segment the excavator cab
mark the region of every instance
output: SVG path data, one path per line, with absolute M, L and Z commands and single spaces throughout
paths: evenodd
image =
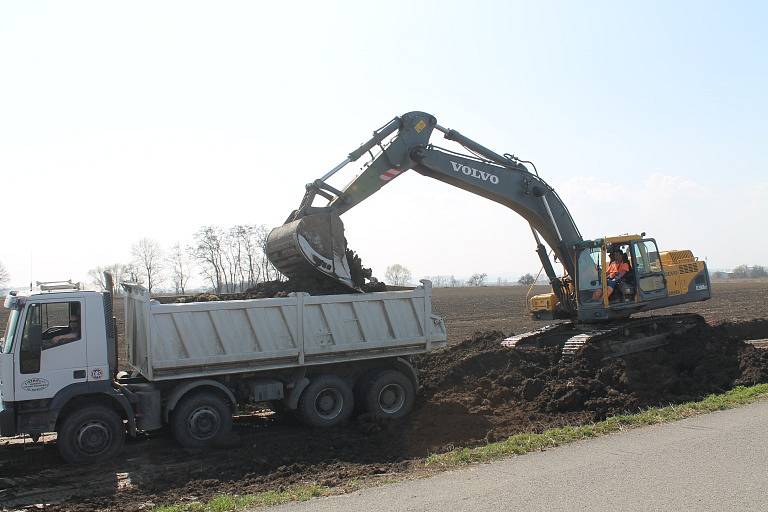
M 653 239 L 644 239 L 639 235 L 625 235 L 584 242 L 578 253 L 576 269 L 577 297 L 581 319 L 608 319 L 628 316 L 638 309 L 638 305 L 644 302 L 665 297 L 667 293 L 667 286 L 657 246 Z M 611 282 L 608 274 L 611 260 L 626 265 L 626 269 L 619 279 Z M 613 289 L 611 294 L 608 287 L 612 285 Z

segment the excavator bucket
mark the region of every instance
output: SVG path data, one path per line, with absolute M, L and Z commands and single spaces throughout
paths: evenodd
M 306 216 L 273 229 L 267 239 L 267 257 L 280 272 L 290 278 L 317 277 L 319 272 L 352 289 L 356 289 L 352 277 L 346 254 L 347 247 L 343 224 L 339 216 L 333 213 L 320 213 Z

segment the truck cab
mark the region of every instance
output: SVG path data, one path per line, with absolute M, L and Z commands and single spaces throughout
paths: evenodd
M 83 405 L 84 396 L 109 409 L 120 412 L 117 419 L 122 429 L 122 417 L 129 417 L 130 406 L 125 397 L 113 388 L 112 380 L 115 370 L 115 356 L 114 323 L 111 313 L 111 298 L 109 293 L 82 290 L 75 282 L 59 283 L 54 284 L 40 283 L 40 289 L 26 294 L 11 292 L 4 301 L 4 306 L 8 311 L 8 323 L 4 335 L 0 340 L 0 437 L 27 434 L 36 440 L 42 433 L 57 431 L 66 417 Z M 80 431 L 81 444 L 97 453 L 100 444 L 109 434 L 98 422 Z

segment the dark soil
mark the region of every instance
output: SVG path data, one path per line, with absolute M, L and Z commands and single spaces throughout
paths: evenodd
M 768 381 L 768 351 L 756 349 L 741 340 L 768 337 L 768 320 L 705 326 L 674 339 L 670 344 L 657 350 L 604 361 L 599 348 L 587 347 L 571 362 L 561 361 L 558 349 L 506 349 L 498 344 L 504 336 L 501 332 L 484 332 L 435 353 L 417 358 L 423 386 L 416 407 L 410 417 L 399 423 L 380 423 L 361 417 L 345 427 L 328 431 L 303 428 L 275 414 L 252 415 L 238 419 L 233 445 L 205 453 L 182 452 L 169 437 L 160 435 L 129 443 L 125 456 L 108 466 L 74 471 L 60 462 L 52 445 L 33 453 L 18 446 L 3 447 L 0 457 L 0 502 L 8 506 L 49 503 L 52 510 L 138 510 L 156 504 L 208 499 L 221 492 L 246 493 L 310 482 L 331 486 L 345 485 L 350 480 L 423 469 L 422 457 L 458 446 L 473 446 L 502 439 L 512 434 L 595 421 L 614 414 L 634 411 L 643 407 L 691 400 L 736 386 Z
M 372 270 L 363 266 L 361 259 L 354 251 L 346 248 L 346 255 L 350 268 L 352 280 L 357 289 L 352 289 L 319 272 L 313 276 L 306 276 L 294 277 L 287 280 L 278 280 L 262 282 L 242 293 L 230 293 L 222 294 L 204 293 L 192 296 L 177 298 L 175 302 L 180 303 L 203 302 L 226 300 L 242 300 L 281 297 L 287 297 L 290 292 L 305 292 L 311 295 L 325 295 L 364 292 L 368 293 L 375 292 L 387 291 L 387 285 L 372 276 Z
M 512 351 L 498 345 L 503 336 L 500 332 L 479 333 L 467 340 L 420 360 L 424 404 L 417 413 L 438 426 L 453 429 L 451 418 L 441 416 L 441 411 L 450 410 L 449 416 L 462 415 L 484 419 L 489 426 L 487 432 L 477 431 L 471 441 L 492 440 L 504 438 L 514 433 L 559 425 L 601 420 L 608 416 L 652 406 L 698 399 L 708 394 L 727 390 L 737 385 L 750 385 L 768 381 L 768 351 L 754 348 L 741 340 L 768 337 L 768 320 L 757 320 L 738 324 L 706 325 L 673 339 L 671 343 L 656 350 L 605 360 L 599 348 L 586 346 L 572 362 L 560 362 L 559 349 L 524 349 Z M 454 432 L 447 432 L 445 437 L 456 437 Z

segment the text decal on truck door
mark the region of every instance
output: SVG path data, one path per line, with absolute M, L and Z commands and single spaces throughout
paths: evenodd
M 25 380 L 22 384 L 22 388 L 26 391 L 32 392 L 41 391 L 45 389 L 49 386 L 49 380 L 42 378 L 32 378 Z

